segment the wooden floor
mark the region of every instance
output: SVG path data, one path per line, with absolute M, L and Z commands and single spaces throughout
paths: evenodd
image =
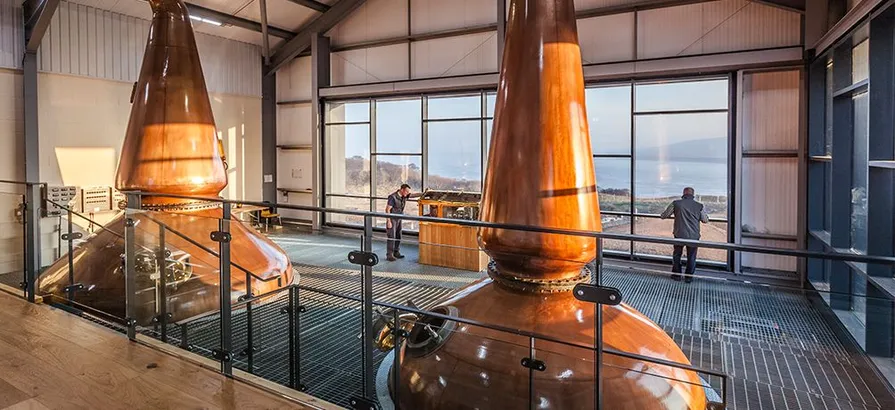
M 306 408 L 238 381 L 233 380 L 184 360 L 127 340 L 124 336 L 75 316 L 48 306 L 31 304 L 0 290 L 0 409 L 10 410 L 43 409 L 259 409 Z

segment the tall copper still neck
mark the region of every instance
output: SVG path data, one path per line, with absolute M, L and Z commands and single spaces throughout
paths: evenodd
M 218 145 L 214 120 L 189 15 L 184 3 L 179 0 L 150 0 L 153 16 L 140 74 L 133 97 L 133 102 L 115 185 L 121 191 L 137 191 L 199 196 L 217 196 L 227 184 L 227 177 L 221 151 Z M 188 201 L 148 196 L 143 199 L 144 206 L 157 208 L 182 207 Z
M 482 219 L 488 222 L 593 231 L 601 231 L 600 216 L 586 114 L 583 76 L 573 0 L 512 0 L 510 4 L 506 43 L 500 77 L 482 206 Z M 492 276 L 530 283 L 572 281 L 582 277 L 582 267 L 595 256 L 595 240 L 591 238 L 495 229 L 480 229 L 479 240 L 483 248 L 493 259 Z

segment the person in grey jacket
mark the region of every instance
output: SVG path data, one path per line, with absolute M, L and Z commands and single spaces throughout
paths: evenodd
M 661 215 L 661 219 L 666 219 L 674 215 L 674 221 L 673 234 L 674 238 L 700 240 L 700 223 L 709 223 L 709 218 L 704 210 L 704 206 L 694 199 L 695 190 L 691 187 L 686 187 L 683 191 L 682 198 L 671 203 Z M 686 282 L 690 283 L 695 270 L 698 246 L 686 246 L 687 250 Z M 674 245 L 673 256 L 672 279 L 680 281 L 681 277 L 681 258 L 684 246 Z

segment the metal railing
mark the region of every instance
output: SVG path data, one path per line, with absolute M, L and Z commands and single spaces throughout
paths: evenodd
M 40 244 L 41 232 L 40 222 L 41 216 L 41 206 L 42 188 L 46 188 L 46 183 L 9 180 L 0 180 L 0 184 L 5 184 L 24 187 L 24 193 L 21 204 L 23 228 L 23 244 L 24 262 L 23 277 L 19 285 L 23 291 L 23 296 L 32 303 L 36 300 L 38 278 L 41 267 L 41 248 Z
M 234 325 L 233 312 L 244 309 L 246 321 L 246 371 L 252 373 L 256 370 L 253 362 L 255 347 L 253 332 L 253 309 L 272 300 L 285 300 L 284 314 L 288 315 L 288 380 L 285 384 L 294 389 L 303 390 L 301 296 L 320 295 L 359 305 L 359 312 L 362 318 L 360 327 L 362 392 L 358 399 L 372 401 L 376 400 L 373 321 L 378 315 L 376 308 L 392 309 L 394 323 L 401 323 L 401 314 L 410 313 L 423 317 L 441 319 L 512 335 L 528 338 L 533 349 L 537 340 L 592 351 L 596 359 L 595 372 L 599 381 L 603 355 L 615 356 L 714 377 L 721 381 L 721 407 L 728 404 L 728 375 L 720 371 L 603 347 L 601 308 L 595 308 L 596 321 L 593 345 L 570 341 L 558 336 L 502 326 L 375 299 L 373 291 L 373 265 L 360 265 L 360 294 L 354 295 L 294 283 L 264 294 L 254 295 L 251 286 L 252 280 L 270 281 L 278 277 L 265 279 L 232 261 L 229 241 L 219 241 L 219 249 L 215 250 L 164 223 L 139 209 L 141 195 L 146 195 L 195 200 L 213 201 L 221 204 L 222 214 L 217 220 L 218 233 L 230 232 L 231 208 L 235 204 L 253 205 L 312 212 L 360 216 L 365 221 L 358 250 L 372 254 L 374 218 L 394 218 L 393 214 L 335 209 L 320 207 L 245 201 L 149 193 L 129 193 L 125 216 L 124 232 L 116 235 L 125 242 L 125 258 L 126 317 L 122 318 L 129 338 L 136 340 L 141 329 L 133 318 L 136 303 L 135 258 L 138 249 L 155 252 L 158 258 L 156 266 L 165 267 L 166 233 L 172 234 L 190 243 L 218 260 L 219 310 L 176 323 L 168 323 L 166 274 L 159 274 L 158 319 L 153 325 L 157 337 L 164 342 L 177 342 L 182 348 L 190 348 L 189 323 L 211 318 L 219 324 L 217 345 L 213 347 L 211 356 L 220 362 L 221 373 L 234 377 L 233 365 L 239 352 L 234 352 Z M 465 220 L 452 220 L 403 214 L 399 219 L 474 227 L 481 227 L 593 238 L 598 244 L 605 240 L 620 240 L 670 245 L 687 245 L 757 254 L 887 265 L 895 267 L 895 257 L 836 252 L 830 253 L 802 250 L 599 232 L 582 231 Z M 144 246 L 137 241 L 134 220 L 141 214 L 160 226 L 155 250 Z M 244 293 L 234 300 L 230 280 L 233 267 L 246 275 Z M 597 246 L 595 284 L 601 285 L 602 248 Z M 68 301 L 77 308 L 100 317 L 104 312 L 93 312 L 89 306 L 78 305 L 69 294 Z M 56 205 L 68 210 L 69 225 L 75 216 L 97 224 L 66 206 Z M 37 283 L 36 274 L 25 279 L 33 295 Z M 394 348 L 394 366 L 400 366 L 401 354 Z M 397 330 L 394 334 L 398 347 L 404 334 Z M 400 383 L 400 372 L 392 372 L 393 383 Z M 176 338 L 171 338 L 170 326 L 177 328 Z M 596 386 L 598 407 L 601 387 Z M 69 236 L 69 259 L 73 247 Z

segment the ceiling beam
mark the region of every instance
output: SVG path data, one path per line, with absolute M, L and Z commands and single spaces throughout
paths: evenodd
M 258 22 L 200 6 L 190 3 L 185 3 L 191 16 L 199 17 L 219 22 L 224 24 L 242 28 L 261 33 L 263 33 L 262 24 Z M 269 34 L 278 37 L 285 39 L 290 39 L 295 37 L 296 33 L 283 29 L 268 25 L 267 30 Z
M 26 47 L 26 52 L 36 52 L 40 45 L 41 41 L 58 6 L 60 0 L 29 0 L 24 2 L 25 16 L 25 26 L 24 24 Z
M 762 4 L 773 7 L 789 11 L 798 13 L 803 14 L 805 13 L 806 4 L 806 0 L 751 0 L 752 2 Z
M 299 33 L 284 44 L 275 52 L 271 58 L 271 63 L 265 75 L 270 75 L 311 46 L 311 33 L 324 33 L 329 30 L 363 4 L 366 0 L 338 0 L 330 9 L 300 29 Z
M 312 9 L 318 12 L 324 13 L 330 9 L 330 6 L 319 2 L 314 0 L 288 0 L 291 2 L 304 7 Z

